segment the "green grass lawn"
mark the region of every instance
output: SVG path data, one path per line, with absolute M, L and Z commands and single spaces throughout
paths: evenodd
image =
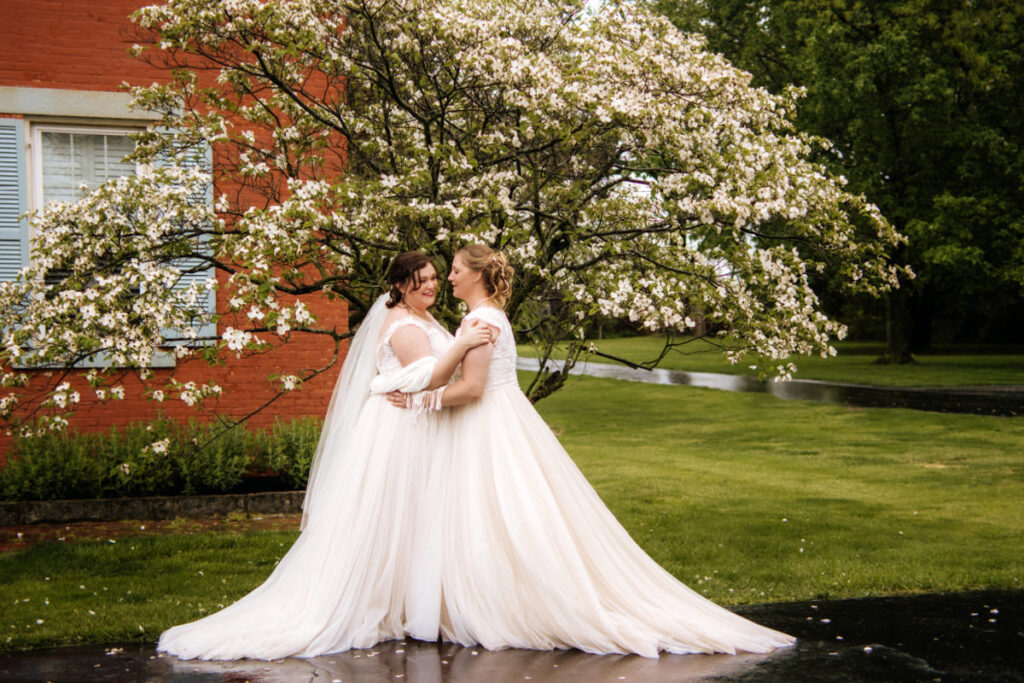
M 986 350 L 982 348 L 938 349 L 933 353 L 917 355 L 915 363 L 904 365 L 880 365 L 875 362 L 883 348 L 880 343 L 858 342 L 841 342 L 836 345 L 838 356 L 825 359 L 818 357 L 797 357 L 793 359 L 799 371 L 793 378 L 894 386 L 1024 385 L 1024 353 L 1012 353 L 1020 349 L 1008 348 Z M 658 366 L 668 369 L 735 374 L 753 374 L 747 363 L 729 364 L 717 348 L 704 341 L 696 340 L 670 352 Z M 657 335 L 614 338 L 597 341 L 596 345 L 601 352 L 638 363 L 656 358 L 662 349 L 664 337 Z M 521 345 L 518 350 L 522 356 L 536 356 L 536 351 L 528 345 Z M 592 362 L 615 362 L 594 355 Z
M 854 409 L 688 387 L 660 386 L 574 377 L 566 388 L 538 406 L 599 493 L 638 542 L 670 572 L 713 599 L 728 604 L 991 588 L 1024 589 L 1024 419 L 928 413 L 897 409 Z M 114 543 L 44 543 L 20 552 L 0 554 L 0 648 L 7 650 L 75 642 L 112 643 L 134 639 L 153 641 L 162 629 L 212 612 L 258 585 L 296 536 L 291 532 L 266 532 L 241 535 L 208 534 L 119 539 Z

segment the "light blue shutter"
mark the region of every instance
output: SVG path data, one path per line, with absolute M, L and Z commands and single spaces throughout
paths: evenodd
M 185 291 L 193 283 L 201 287 L 209 278 L 215 277 L 215 269 L 211 267 L 205 267 L 194 272 L 184 273 L 173 288 L 178 291 Z M 197 152 L 183 162 L 182 166 L 191 168 L 196 167 L 203 168 L 208 172 L 212 172 L 212 150 L 208 147 L 201 152 Z M 207 185 L 204 193 L 191 198 L 191 202 L 213 204 L 213 186 L 212 182 Z M 197 326 L 198 333 L 201 338 L 216 337 L 216 323 L 208 322 Z M 202 265 L 203 261 L 199 259 L 180 259 L 173 262 L 175 266 L 183 270 L 191 270 Z M 206 311 L 211 314 L 215 312 L 215 292 L 207 292 L 205 306 Z M 178 330 L 167 330 L 164 336 L 170 338 L 180 338 L 183 334 Z
M 13 119 L 0 119 L 0 280 L 14 280 L 20 269 L 28 264 L 29 253 L 27 220 L 21 217 L 27 210 L 27 170 L 23 121 Z

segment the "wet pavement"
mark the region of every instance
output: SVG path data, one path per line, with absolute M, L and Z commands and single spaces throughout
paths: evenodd
M 769 655 L 664 655 L 657 659 L 615 655 L 597 656 L 575 651 L 546 652 L 515 650 L 495 652 L 452 645 L 407 641 L 383 643 L 376 648 L 314 658 L 273 661 L 195 662 L 155 654 L 152 645 L 60 648 L 0 657 L 0 679 L 7 681 L 158 681 L 200 683 L 223 681 L 281 683 L 300 681 L 352 683 L 399 681 L 403 683 L 506 683 L 528 681 L 539 683 L 595 683 L 624 681 L 636 683 L 682 683 L 691 681 L 764 682 L 845 682 L 876 681 L 1007 682 L 1024 681 L 1024 592 L 992 592 L 792 603 L 739 607 L 737 611 L 766 625 L 797 635 L 797 646 Z
M 805 400 L 859 407 L 897 407 L 938 412 L 1009 416 L 1024 415 L 1024 386 L 930 387 L 891 387 L 827 382 L 815 380 L 763 381 L 751 376 L 660 369 L 647 370 L 612 364 L 587 362 L 571 369 L 570 374 L 666 385 L 696 386 L 735 392 L 767 393 L 786 400 Z M 538 370 L 539 360 L 532 358 L 519 358 L 517 367 L 521 370 Z M 559 368 L 562 362 L 547 361 Z

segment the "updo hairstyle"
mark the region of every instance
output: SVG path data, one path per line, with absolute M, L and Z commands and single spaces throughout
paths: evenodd
M 499 307 L 504 308 L 510 298 L 512 281 L 514 270 L 509 264 L 504 254 L 483 244 L 472 244 L 459 249 L 455 255 L 460 256 L 467 267 L 476 272 L 482 273 L 482 282 L 489 296 Z
M 386 303 L 387 308 L 393 308 L 402 301 L 402 296 L 401 286 L 411 284 L 413 290 L 418 289 L 422 283 L 418 272 L 427 265 L 433 263 L 427 255 L 419 251 L 406 251 L 395 257 L 388 268 L 386 279 L 391 286 L 389 294 L 389 299 Z

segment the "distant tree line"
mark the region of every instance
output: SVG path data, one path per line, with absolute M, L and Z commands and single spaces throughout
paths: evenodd
M 831 139 L 835 145 L 824 160 L 836 172 L 848 177 L 851 192 L 865 194 L 909 241 L 891 255 L 898 265 L 909 265 L 917 275 L 881 299 L 842 296 L 825 278 L 815 283 L 828 313 L 850 324 L 851 336 L 887 339 L 887 359 L 900 362 L 936 343 L 1020 342 L 1024 335 L 1024 91 L 1024 5 L 1008 0 L 911 0 L 867 2 L 858 0 L 655 0 L 657 7 L 683 30 L 703 33 L 710 47 L 753 75 L 753 83 L 777 92 L 791 84 L 806 87 L 806 97 L 799 105 L 797 124 L 805 131 Z

